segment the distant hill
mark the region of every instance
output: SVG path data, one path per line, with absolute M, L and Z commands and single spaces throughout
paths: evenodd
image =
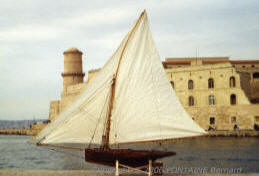
M 0 128 L 30 128 L 30 125 L 36 122 L 42 122 L 47 120 L 43 119 L 45 120 L 40 119 L 42 120 L 0 120 Z

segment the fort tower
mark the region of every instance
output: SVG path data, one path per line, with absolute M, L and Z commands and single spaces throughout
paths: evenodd
M 82 83 L 85 75 L 83 72 L 82 63 L 82 52 L 80 51 L 76 48 L 69 48 L 63 53 L 64 55 L 64 72 L 62 73 L 63 81 L 63 94 L 65 94 L 68 86 L 77 84 Z

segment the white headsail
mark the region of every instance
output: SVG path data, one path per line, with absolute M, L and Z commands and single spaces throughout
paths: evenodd
M 152 38 L 146 13 L 145 12 L 126 36 L 116 51 L 97 75 L 89 84 L 83 93 L 63 112 L 34 139 L 35 142 L 39 142 L 43 144 L 62 143 L 88 143 L 101 144 L 103 134 L 105 129 L 107 114 L 109 106 L 109 99 L 112 80 L 117 68 L 120 63 L 116 81 L 115 93 L 111 119 L 110 144 L 139 142 L 197 136 L 201 135 L 206 132 L 196 124 L 189 116 L 181 105 L 168 80 L 160 60 L 160 58 Z M 118 61 L 121 56 L 121 62 Z

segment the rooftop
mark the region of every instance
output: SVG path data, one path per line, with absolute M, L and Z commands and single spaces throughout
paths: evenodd
M 64 54 L 69 53 L 78 53 L 82 54 L 82 52 L 78 49 L 74 47 L 70 47 L 72 48 L 68 48 L 65 52 L 64 50 Z
M 164 66 L 169 65 L 193 65 L 210 64 L 226 63 L 237 64 L 259 64 L 259 60 L 230 60 L 229 57 L 178 57 L 176 58 L 166 58 L 164 62 L 163 60 L 163 64 Z

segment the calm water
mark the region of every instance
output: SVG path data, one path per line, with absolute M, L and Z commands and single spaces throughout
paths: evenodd
M 177 152 L 176 156 L 166 158 L 162 160 L 164 163 L 165 167 L 174 169 L 178 168 L 187 169 L 207 169 L 208 172 L 213 170 L 211 169 L 232 169 L 230 168 L 236 169 L 241 168 L 243 173 L 259 172 L 259 138 L 219 138 L 212 138 L 188 139 L 176 142 L 167 142 L 162 144 L 162 146 L 159 145 L 155 146 L 160 149 L 166 148 Z M 38 147 L 27 143 L 29 137 L 25 136 L 0 136 L 0 169 L 54 169 L 58 170 L 65 169 L 72 169 L 76 170 L 83 169 L 95 169 L 100 166 L 84 162 L 83 153 L 78 151 L 74 152 L 68 151 L 53 151 L 45 147 Z M 142 146 L 144 148 L 150 147 L 150 145 Z

